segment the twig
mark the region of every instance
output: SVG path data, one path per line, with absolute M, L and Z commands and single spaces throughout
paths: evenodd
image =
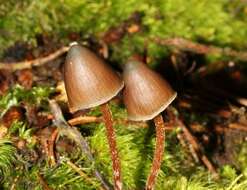
M 187 139 L 185 143 L 185 141 L 186 137 L 184 131 L 182 132 L 184 133 L 179 134 L 181 133 L 177 133 L 177 137 L 180 143 L 183 147 L 187 147 L 188 140 Z M 189 150 L 192 156 L 196 162 L 199 162 L 199 158 L 196 151 L 192 145 L 190 143 L 189 146 Z M 169 110 L 169 107 L 167 113 L 171 121 L 176 121 L 177 119 L 173 113 L 171 113 L 173 112 Z M 179 129 L 181 129 L 180 126 Z
M 189 142 L 190 142 L 192 146 L 195 150 L 196 151 L 200 151 L 200 147 L 195 138 L 194 137 L 187 128 L 182 122 L 181 120 L 177 120 L 177 122 L 182 129 L 185 135 L 185 136 Z
M 247 132 L 247 126 L 242 124 L 236 123 L 232 123 L 227 126 L 216 125 L 215 124 L 214 129 L 216 132 L 221 134 L 227 132 L 232 132 L 234 130 L 238 130 L 242 131 Z
M 186 143 L 184 139 L 183 134 L 179 133 L 177 133 L 177 138 L 182 146 L 183 147 L 185 148 L 186 146 L 187 148 Z
M 67 161 L 67 164 L 74 170 L 84 179 L 89 183 L 92 184 L 94 184 L 93 180 L 86 175 L 80 168 L 70 161 Z M 99 187 L 100 190 L 103 190 L 103 188 Z
M 92 154 L 88 144 L 86 140 L 76 128 L 72 127 L 67 123 L 63 117 L 61 110 L 59 106 L 54 100 L 50 100 L 50 107 L 54 117 L 54 123 L 58 128 L 59 134 L 65 135 L 69 138 L 73 140 L 78 144 L 82 151 L 83 152 L 84 152 L 88 159 L 92 164 L 93 166 L 95 163 L 95 161 Z M 96 178 L 100 181 L 102 185 L 106 190 L 110 190 L 112 189 L 107 181 L 105 181 L 105 180 L 97 169 L 95 169 L 94 173 Z
M 102 117 L 90 116 L 80 116 L 73 118 L 67 121 L 69 124 L 73 126 L 76 125 L 90 123 L 96 123 L 103 122 L 103 118 Z M 135 125 L 139 127 L 147 127 L 149 126 L 145 123 L 147 122 L 136 122 L 130 121 L 126 119 L 117 119 L 113 121 L 114 123 L 114 124 L 131 125 Z M 169 129 L 167 130 L 171 130 L 173 129 Z
M 74 118 L 67 121 L 70 125 L 86 124 L 87 123 L 96 123 L 101 122 L 103 121 L 101 117 L 91 116 L 80 116 L 75 118 Z
M 47 183 L 42 176 L 41 176 L 38 172 L 37 177 L 41 185 L 44 190 L 51 190 L 53 189 L 49 187 Z
M 185 135 L 183 134 L 178 133 L 177 136 L 178 139 L 181 145 L 185 148 L 187 148 L 187 143 L 185 141 Z M 198 156 L 194 148 L 190 145 L 189 146 L 189 150 L 192 156 L 196 163 L 197 162 L 198 164 L 199 160 Z
M 49 158 L 49 153 L 50 155 L 49 150 L 49 140 L 44 140 L 44 150 L 48 158 Z
M 194 148 L 190 143 L 189 145 L 189 149 L 191 154 L 195 161 L 196 162 L 198 163 L 199 162 L 199 158 Z
M 200 159 L 202 162 L 208 169 L 213 175 L 213 177 L 217 179 L 219 177 L 218 173 L 217 173 L 215 168 L 208 158 L 207 157 L 203 152 L 203 151 L 196 139 L 190 132 L 182 121 L 171 112 L 173 111 L 169 108 L 166 110 L 168 110 L 169 116 L 171 116 L 175 123 L 180 127 L 181 127 L 187 140 L 191 145 L 191 149 L 195 149 L 192 151 L 197 154 L 197 155 Z
M 228 48 L 222 48 L 214 46 L 202 44 L 185 39 L 181 38 L 170 38 L 166 39 L 154 38 L 153 40 L 158 44 L 170 47 L 174 47 L 180 50 L 194 52 L 194 53 L 203 54 L 210 54 L 223 55 L 235 58 L 239 60 L 246 61 L 247 61 L 247 52 L 243 52 L 237 51 L 227 47 Z
M 67 121 L 69 124 L 73 126 L 76 125 L 90 123 L 94 123 L 103 122 L 103 118 L 102 117 L 90 116 L 80 116 L 73 118 Z M 114 124 L 120 125 L 118 124 L 125 125 L 133 125 L 143 128 L 149 127 L 148 126 L 146 122 L 137 121 L 139 122 L 134 121 L 130 121 L 126 119 L 121 119 L 123 118 L 114 120 Z M 172 131 L 176 129 L 177 128 L 172 127 L 169 123 L 165 123 L 165 130 L 168 131 Z
M 56 139 L 57 139 L 58 131 L 57 127 L 53 132 L 49 141 L 48 146 L 49 147 L 48 150 L 49 152 L 48 153 L 50 160 L 51 167 L 52 165 L 53 167 L 56 163 L 56 159 L 55 155 L 54 150 L 55 147 L 54 147 Z
M 11 63 L 6 63 L 0 62 L 0 69 L 8 69 L 13 71 L 17 70 L 30 68 L 34 66 L 40 66 L 46 63 L 55 59 L 68 51 L 69 47 L 67 46 L 63 46 L 65 47 L 62 47 L 56 51 L 52 53 L 45 57 L 43 57 L 28 61 L 24 61 Z
M 178 119 L 177 122 L 177 123 L 182 128 L 186 138 L 191 145 L 191 149 L 194 149 L 193 152 L 196 153 L 202 162 L 208 169 L 213 175 L 213 177 L 217 178 L 219 177 L 217 172 L 216 171 L 215 167 L 213 165 L 207 157 L 203 152 L 200 146 L 195 137 L 194 137 L 183 123 L 182 121 Z
M 232 123 L 227 126 L 231 129 L 236 129 L 241 130 L 247 132 L 247 125 L 240 124 L 238 123 Z
M 125 118 L 118 118 L 114 120 L 114 124 L 117 125 L 122 125 L 126 126 L 130 125 L 135 126 L 139 128 L 147 128 L 148 126 L 147 122 L 137 121 L 131 121 Z

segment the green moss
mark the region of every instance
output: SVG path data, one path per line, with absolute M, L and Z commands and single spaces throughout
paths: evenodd
M 152 59 L 152 64 L 157 65 L 156 61 L 169 53 L 167 49 L 154 43 L 150 38 L 155 37 L 167 38 L 174 37 L 182 37 L 197 41 L 220 46 L 228 46 L 239 49 L 245 48 L 247 36 L 246 5 L 240 1 L 208 0 L 169 0 L 165 1 L 159 0 L 155 1 L 141 0 L 110 0 L 104 1 L 58 0 L 50 1 L 26 0 L 20 1 L 10 0 L 0 4 L 0 54 L 7 47 L 18 41 L 24 41 L 36 45 L 36 35 L 40 33 L 50 34 L 56 36 L 67 44 L 67 34 L 72 31 L 81 33 L 83 37 L 94 36 L 99 39 L 111 26 L 117 26 L 134 12 L 139 11 L 142 16 L 142 24 L 141 31 L 133 35 L 128 34 L 120 41 L 109 46 L 111 53 L 109 59 L 114 62 L 123 63 L 134 53 L 143 53 L 145 46 L 148 51 L 148 57 Z M 50 187 L 54 189 L 98 189 L 99 183 L 93 175 L 94 166 L 90 165 L 84 156 L 78 153 L 74 155 L 59 152 L 61 157 L 57 166 L 52 167 L 47 164 L 46 158 L 39 159 L 36 163 L 32 163 L 27 160 L 16 161 L 16 155 L 21 158 L 21 153 L 17 152 L 10 140 L 0 140 L 0 173 L 5 175 L 0 184 L 3 189 L 10 189 L 14 180 L 18 178 L 16 189 L 42 189 L 36 174 L 42 174 Z M 246 144 L 243 145 L 237 158 L 238 168 L 228 165 L 222 167 L 219 171 L 221 179 L 215 182 L 212 177 L 202 165 L 193 161 L 189 152 L 180 145 L 176 138 L 178 131 L 173 131 L 167 135 L 164 155 L 156 186 L 156 190 L 241 190 L 247 189 L 246 167 Z M 121 159 L 124 185 L 125 189 L 142 189 L 145 184 L 152 160 L 155 141 L 155 132 L 151 123 L 149 128 L 138 128 L 138 126 L 117 123 L 114 127 L 116 128 L 117 144 Z M 80 126 L 81 132 L 86 128 L 90 133 L 84 134 L 88 140 L 96 161 L 96 166 L 108 180 L 112 182 L 112 169 L 105 131 L 104 124 L 89 124 Z M 17 105 L 24 102 L 49 109 L 47 103 L 53 91 L 51 87 L 34 87 L 29 91 L 17 85 L 4 96 L 0 97 L 0 107 L 1 115 L 13 105 Z M 15 122 L 8 132 L 25 140 L 32 139 L 32 132 L 24 124 Z M 111 103 L 111 109 L 115 120 L 126 118 L 126 111 L 124 107 Z M 187 116 L 187 121 L 200 123 L 202 125 L 209 123 L 208 118 L 202 117 L 195 113 Z M 68 165 L 68 160 L 72 160 L 86 175 L 92 182 L 91 184 Z M 88 115 L 101 116 L 99 108 L 94 108 Z M 208 63 L 223 58 L 214 55 L 207 58 Z M 34 148 L 30 140 L 30 149 Z M 240 10 L 235 14 L 235 9 Z
M 13 164 L 16 160 L 15 153 L 16 155 L 16 150 L 12 143 L 9 139 L 5 139 L 3 138 L 1 139 L 0 140 L 0 177 L 0 184 L 3 179 L 8 180 L 8 178 L 7 177 L 13 168 Z
M 39 159 L 34 164 L 13 147 L 11 143 L 11 136 L 20 137 L 28 142 L 32 137 L 32 132 L 22 123 L 14 123 L 9 132 L 9 141 L 0 141 L 0 171 L 4 173 L 4 178 L 0 185 L 5 189 L 10 189 L 14 181 L 17 177 L 16 189 L 42 189 L 39 178 L 37 176 L 38 174 L 42 175 L 44 179 L 51 188 L 58 189 L 86 189 L 84 190 L 98 189 L 99 183 L 92 173 L 96 166 L 108 180 L 112 182 L 112 169 L 108 146 L 105 132 L 105 128 L 103 124 L 93 124 L 90 135 L 86 137 L 90 143 L 90 147 L 96 160 L 95 166 L 90 164 L 84 154 L 79 153 L 77 148 L 75 154 L 71 154 L 60 152 L 59 162 L 57 166 L 53 167 L 49 166 L 46 159 Z M 242 164 L 241 169 L 244 174 L 237 175 L 237 170 L 232 166 L 225 166 L 220 170 L 221 179 L 215 182 L 206 169 L 199 163 L 195 163 L 191 158 L 190 153 L 183 148 L 178 142 L 176 138 L 177 131 L 166 134 L 166 139 L 165 152 L 156 185 L 157 190 L 167 189 L 168 190 L 179 190 L 183 189 L 194 190 L 221 190 L 246 189 L 247 185 L 247 180 L 245 174 L 245 168 L 244 159 L 238 159 Z M 139 128 L 133 124 L 129 125 L 119 123 L 114 126 L 116 130 L 117 144 L 121 160 L 124 186 L 127 189 L 142 189 L 145 184 L 152 160 L 155 143 L 155 132 L 152 124 L 147 128 Z M 126 109 L 111 102 L 110 106 L 115 120 L 126 118 Z M 5 100 L 5 104 L 9 105 L 13 98 L 18 99 L 17 103 L 23 101 L 27 101 L 26 96 L 19 95 L 23 93 L 12 93 L 17 89 L 13 89 L 5 96 L 12 97 Z M 68 163 L 69 160 L 76 164 L 85 175 L 84 177 L 79 175 Z M 35 97 L 38 99 L 42 97 L 47 98 L 50 93 L 37 93 L 43 95 Z M 245 152 L 244 147 L 240 153 L 240 158 L 244 158 Z M 97 107 L 91 114 L 96 115 L 100 115 Z M 34 99 L 37 106 L 41 105 L 43 101 L 38 101 Z M 37 92 L 35 88 L 26 92 L 30 93 Z M 38 147 L 29 146 L 29 151 Z M 83 125 L 79 128 L 89 127 Z M 16 170 L 12 170 L 13 166 L 15 166 Z M 19 160 L 17 163 L 16 156 Z
M 13 106 L 17 105 L 23 101 L 24 101 L 31 104 L 42 105 L 45 107 L 45 102 L 43 101 L 47 101 L 49 96 L 54 92 L 54 88 L 45 86 L 34 87 L 31 89 L 30 90 L 26 89 L 19 85 L 17 85 L 8 91 L 10 92 L 3 96 L 0 96 L 0 107 L 1 117 L 5 112 L 6 110 L 12 106 Z
M 159 0 L 155 1 L 141 0 L 142 1 L 132 0 L 127 1 L 123 0 L 91 1 L 69 0 L 60 1 L 56 0 L 52 1 L 33 1 L 29 0 L 19 1 L 12 0 L 12 1 L 1 4 L 1 9 L 4 13 L 0 18 L 1 35 L 0 39 L 0 52 L 7 46 L 11 45 L 16 41 L 20 40 L 36 44 L 35 35 L 39 33 L 54 34 L 64 40 L 66 35 L 69 31 L 81 32 L 84 37 L 91 35 L 99 37 L 112 26 L 116 26 L 124 20 L 128 18 L 133 12 L 138 11 L 143 15 L 142 20 L 143 24 L 142 31 L 132 37 L 126 37 L 121 43 L 121 50 L 117 51 L 118 47 L 113 47 L 117 54 L 118 59 L 127 57 L 134 52 L 142 51 L 145 42 L 151 37 L 160 37 L 164 38 L 175 37 L 182 37 L 207 43 L 211 43 L 222 46 L 228 45 L 237 48 L 241 48 L 246 47 L 245 40 L 247 36 L 247 24 L 243 15 L 246 15 L 246 5 L 240 2 L 232 4 L 223 0 L 204 0 L 200 1 L 194 0 L 173 0 L 163 1 Z M 159 53 L 158 49 L 151 40 L 148 46 L 149 52 L 151 57 L 156 57 Z M 233 9 L 237 6 L 241 7 L 239 14 L 234 14 Z

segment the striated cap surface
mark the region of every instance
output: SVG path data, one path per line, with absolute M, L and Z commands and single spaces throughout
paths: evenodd
M 144 64 L 140 62 L 136 61 L 129 61 L 125 66 L 123 75 L 124 79 L 125 87 L 123 94 L 124 98 L 124 102 L 126 106 L 128 114 L 128 119 L 135 121 L 144 121 L 152 119 L 166 109 L 172 101 L 176 98 L 177 94 L 166 81 L 160 75 L 153 71 Z
M 83 109 L 91 108 L 102 104 L 107 102 L 119 93 L 123 87 L 124 83 L 113 69 L 109 66 L 100 58 L 88 49 L 77 44 L 71 46 L 66 58 L 64 70 L 64 75 L 65 87 L 68 99 L 70 112 L 74 112 Z

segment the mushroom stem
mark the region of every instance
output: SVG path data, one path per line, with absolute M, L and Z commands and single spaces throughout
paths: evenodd
M 146 190 L 151 190 L 153 189 L 155 184 L 155 180 L 158 174 L 162 161 L 164 151 L 165 133 L 165 127 L 162 115 L 159 114 L 159 115 L 154 118 L 154 122 L 156 127 L 156 146 L 153 159 L 151 170 L 146 184 Z
M 114 131 L 112 117 L 111 112 L 107 103 L 100 105 L 101 109 L 101 111 L 103 115 L 103 119 L 105 124 L 107 136 L 108 142 L 110 149 L 111 157 L 113 165 L 113 166 L 114 186 L 116 190 L 122 190 L 121 174 L 120 165 L 120 161 L 116 145 L 115 133 Z

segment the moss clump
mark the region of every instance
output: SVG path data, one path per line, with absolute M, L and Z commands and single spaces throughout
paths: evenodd
M 185 1 L 181 0 L 156 1 L 140 0 L 142 1 L 132 0 L 127 1 L 123 0 L 93 1 L 86 1 L 74 0 L 70 1 L 66 0 L 62 1 L 33 1 L 29 0 L 19 1 L 12 0 L 1 4 L 2 13 L 0 20 L 1 35 L 0 40 L 0 51 L 17 41 L 36 42 L 35 36 L 40 33 L 50 34 L 54 34 L 62 39 L 70 32 L 81 32 L 84 37 L 91 35 L 100 37 L 108 29 L 113 26 L 116 26 L 124 20 L 128 18 L 132 13 L 137 11 L 142 14 L 142 32 L 137 33 L 134 38 L 127 38 L 123 40 L 123 45 L 119 57 L 126 55 L 128 51 L 142 49 L 145 41 L 149 37 L 160 37 L 164 38 L 175 37 L 183 37 L 224 46 L 225 45 L 241 48 L 246 47 L 245 40 L 247 37 L 246 6 L 243 2 L 232 3 L 221 0 L 220 1 L 212 0 L 209 1 L 205 0 L 200 1 L 192 0 Z M 150 49 L 150 55 L 157 54 L 157 47 L 151 41 L 148 46 Z M 241 7 L 239 14 L 234 14 L 233 9 L 239 6 Z
M 100 185 L 93 173 L 96 166 L 108 180 L 112 181 L 112 170 L 111 163 L 107 141 L 105 134 L 105 127 L 101 124 L 81 125 L 79 129 L 83 132 L 86 127 L 87 133 L 82 133 L 89 143 L 96 161 L 95 165 L 90 165 L 85 155 L 74 146 L 72 151 L 66 152 L 57 149 L 57 153 L 59 154 L 58 163 L 55 167 L 51 167 L 46 160 L 48 159 L 44 154 L 32 161 L 30 155 L 41 148 L 37 141 L 33 142 L 31 139 L 35 139 L 35 131 L 27 125 L 28 121 L 14 123 L 7 133 L 8 140 L 4 139 L 0 140 L 0 171 L 5 177 L 1 178 L 0 185 L 3 189 L 10 189 L 16 179 L 16 189 L 42 189 L 40 178 L 41 175 L 50 187 L 56 189 L 71 189 L 75 190 L 83 189 L 87 190 L 98 189 Z M 241 168 L 242 174 L 238 175 L 237 170 L 233 167 L 228 165 L 223 167 L 220 172 L 221 180 L 214 181 L 208 171 L 199 164 L 193 161 L 189 152 L 183 148 L 177 140 L 176 136 L 179 131 L 174 131 L 167 134 L 166 141 L 165 152 L 161 169 L 157 180 L 156 189 L 179 190 L 183 189 L 196 190 L 213 190 L 234 189 L 243 190 L 247 188 L 247 179 L 244 173 L 245 169 L 245 165 Z M 117 144 L 120 151 L 124 185 L 125 189 L 140 189 L 144 187 L 146 178 L 148 174 L 152 160 L 153 152 L 155 144 L 155 133 L 153 127 L 145 128 L 141 128 L 132 124 L 118 122 L 115 126 L 117 137 Z M 10 90 L 6 97 L 12 97 L 5 100 L 3 105 L 9 105 L 13 98 L 17 99 L 17 102 L 28 102 L 26 94 L 36 94 L 33 100 L 38 107 L 42 106 L 44 102 L 39 99 L 49 100 L 49 87 L 40 87 L 38 91 L 36 87 L 29 90 L 25 90 L 17 86 Z M 115 120 L 126 118 L 126 110 L 119 105 L 111 103 L 111 108 Z M 13 143 L 18 139 L 23 139 L 26 143 L 26 148 L 20 149 L 15 147 Z M 71 162 L 83 172 L 82 176 L 71 166 Z M 99 115 L 97 108 L 89 113 L 91 115 Z M 37 91 L 42 92 L 37 95 Z M 47 127 L 52 129 L 52 126 Z M 245 152 L 241 151 L 242 155 Z
M 111 51 L 110 60 L 119 62 L 123 62 L 134 53 L 142 53 L 146 44 L 149 58 L 160 58 L 168 52 L 149 38 L 156 37 L 164 38 L 177 37 L 182 37 L 196 41 L 222 46 L 228 46 L 241 49 L 246 47 L 245 39 L 247 38 L 246 5 L 240 1 L 207 0 L 170 0 L 164 1 L 132 0 L 84 1 L 76 0 L 50 1 L 46 0 L 40 1 L 25 0 L 21 1 L 10 0 L 0 4 L 0 55 L 4 49 L 18 41 L 24 41 L 36 45 L 36 34 L 47 34 L 56 36 L 67 43 L 67 34 L 71 32 L 78 32 L 83 37 L 93 36 L 100 39 L 107 30 L 113 26 L 117 26 L 135 12 L 140 12 L 142 21 L 141 30 L 133 35 L 126 35 L 118 42 L 109 46 Z M 102 124 L 93 124 L 83 125 L 79 128 L 83 135 L 88 141 L 96 161 L 96 166 L 90 166 L 86 157 L 73 145 L 74 151 L 68 152 L 57 150 L 59 157 L 58 164 L 54 167 L 49 166 L 47 157 L 43 154 L 34 161 L 30 161 L 30 154 L 41 149 L 37 141 L 33 142 L 29 139 L 35 139 L 35 126 L 28 125 L 27 117 L 24 121 L 13 123 L 11 128 L 6 130 L 8 139 L 0 140 L 0 189 L 11 189 L 14 183 L 16 189 L 42 189 L 39 175 L 43 176 L 45 182 L 53 189 L 83 189 L 87 190 L 98 189 L 100 184 L 94 176 L 93 169 L 97 167 L 110 182 L 112 178 L 112 170 L 108 146 L 105 135 L 105 130 Z M 173 131 L 167 135 L 165 152 L 161 169 L 157 180 L 156 189 L 181 190 L 242 190 L 247 189 L 246 164 L 246 144 L 242 147 L 237 161 L 240 165 L 239 169 L 228 165 L 222 167 L 219 172 L 222 179 L 214 181 L 212 177 L 202 165 L 194 162 L 189 152 L 180 145 L 176 137 L 178 131 Z M 138 128 L 138 126 L 118 123 L 114 126 L 117 130 L 117 142 L 121 157 L 124 185 L 125 189 L 143 189 L 149 171 L 152 159 L 155 141 L 154 128 Z M 17 85 L 4 96 L 0 97 L 0 117 L 12 106 L 22 106 L 21 102 L 41 108 L 49 113 L 48 101 L 53 91 L 51 87 L 33 87 L 29 91 Z M 115 120 L 126 119 L 126 111 L 122 106 L 112 103 L 111 108 Z M 188 116 L 188 120 L 207 124 L 208 119 L 194 114 Z M 14 144 L 15 139 L 21 139 L 27 142 L 25 149 L 20 151 Z M 74 163 L 85 175 L 80 175 L 71 167 L 70 162 Z M 96 108 L 88 114 L 100 116 L 100 111 Z M 234 9 L 240 10 L 236 15 Z

